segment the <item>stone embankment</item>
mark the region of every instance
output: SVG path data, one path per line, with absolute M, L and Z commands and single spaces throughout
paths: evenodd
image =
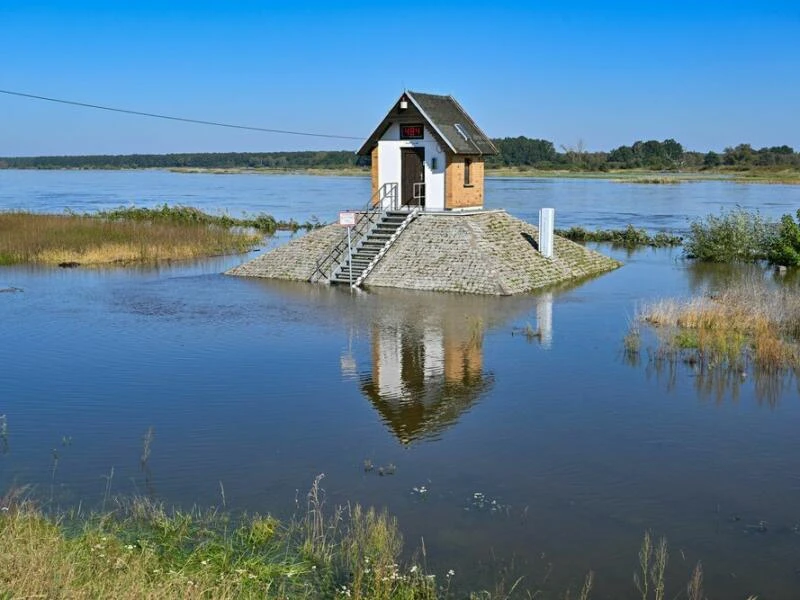
M 545 258 L 538 251 L 538 228 L 509 215 L 504 210 L 469 213 L 423 213 L 410 224 L 364 281 L 364 287 L 392 287 L 421 290 L 500 295 L 518 294 L 605 272 L 620 267 L 619 262 L 569 240 L 555 236 L 553 258 Z M 326 256 L 344 233 L 336 224 L 312 232 L 228 272 L 233 275 L 308 281 L 314 276 L 317 260 Z

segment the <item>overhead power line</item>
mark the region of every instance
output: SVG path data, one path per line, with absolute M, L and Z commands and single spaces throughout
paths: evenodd
M 197 124 L 243 130 L 313 137 L 354 140 L 361 140 L 361 137 L 285 130 L 271 128 L 257 127 L 180 117 L 134 110 L 112 107 L 43 96 L 20 92 L 0 89 L 0 93 L 8 95 L 57 103 L 101 110 L 119 113 Z

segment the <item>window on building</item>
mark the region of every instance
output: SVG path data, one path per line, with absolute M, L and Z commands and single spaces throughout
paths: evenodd
M 471 177 L 471 170 L 472 160 L 468 158 L 465 158 L 464 163 L 464 186 L 472 186 Z

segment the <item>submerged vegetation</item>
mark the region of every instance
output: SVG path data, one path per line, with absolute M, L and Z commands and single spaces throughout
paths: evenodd
M 574 226 L 568 229 L 555 229 L 556 234 L 571 240 L 581 242 L 607 242 L 615 245 L 629 248 L 642 246 L 659 247 L 668 247 L 679 246 L 684 239 L 680 236 L 665 232 L 658 232 L 652 235 L 643 229 L 638 229 L 629 224 L 625 229 L 611 230 L 599 230 L 591 231 L 579 226 Z
M 403 562 L 403 540 L 396 519 L 385 513 L 355 505 L 326 509 L 320 474 L 293 519 L 282 521 L 268 515 L 242 515 L 237 518 L 226 512 L 167 510 L 163 505 L 144 498 L 116 500 L 112 511 L 85 515 L 79 510 L 52 516 L 26 498 L 27 490 L 18 488 L 0 498 L 0 594 L 4 597 L 137 598 L 214 598 L 305 599 L 328 598 L 371 600 L 432 600 L 456 598 L 475 600 L 509 600 L 515 598 L 571 598 L 590 600 L 595 583 L 595 573 L 590 571 L 574 590 L 531 589 L 522 575 L 509 586 L 502 578 L 491 590 L 467 591 L 456 585 L 454 569 L 438 574 L 429 571 L 424 541 L 412 560 Z M 630 591 L 645 600 L 665 600 L 669 551 L 665 537 L 655 544 L 649 531 L 645 533 Z M 702 565 L 698 562 L 690 574 L 686 590 L 690 600 L 705 600 Z
M 261 241 L 264 234 L 269 234 L 281 229 L 296 230 L 302 228 L 309 229 L 319 225 L 315 223 L 280 222 L 268 215 L 239 219 L 224 215 L 220 216 L 210 215 L 195 208 L 165 205 L 158 208 L 123 208 L 95 214 L 72 214 L 58 215 L 23 212 L 0 212 L 0 265 L 27 263 L 58 264 L 67 266 L 176 260 L 245 252 L 251 249 Z
M 750 371 L 756 376 L 756 382 L 770 383 L 790 372 L 800 373 L 800 296 L 794 288 L 769 286 L 763 279 L 751 279 L 735 283 L 712 295 L 681 300 L 669 299 L 658 301 L 642 307 L 636 322 L 651 325 L 658 340 L 658 347 L 653 355 L 654 360 L 682 361 L 704 374 L 715 372 L 744 379 Z M 625 338 L 625 352 L 639 352 L 639 330 L 635 325 Z
M 792 267 L 800 266 L 800 209 L 796 214 L 796 218 L 785 214 L 778 223 L 769 222 L 757 212 L 751 212 L 738 207 L 727 211 L 722 210 L 719 214 L 693 220 L 686 238 L 667 232 L 649 233 L 630 224 L 624 229 L 588 230 L 580 226 L 554 230 L 557 235 L 579 242 L 603 242 L 627 248 L 647 246 L 652 247 L 673 247 L 683 245 L 685 257 L 703 262 L 728 263 L 749 263 L 763 261 L 773 265 Z

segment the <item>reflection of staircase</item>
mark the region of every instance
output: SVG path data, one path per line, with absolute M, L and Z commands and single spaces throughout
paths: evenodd
M 417 210 L 411 212 L 401 211 L 389 211 L 383 212 L 367 233 L 358 243 L 353 245 L 352 264 L 352 278 L 351 280 L 350 261 L 349 257 L 345 256 L 339 266 L 333 273 L 330 283 L 351 284 L 357 288 L 409 223 L 417 216 Z

